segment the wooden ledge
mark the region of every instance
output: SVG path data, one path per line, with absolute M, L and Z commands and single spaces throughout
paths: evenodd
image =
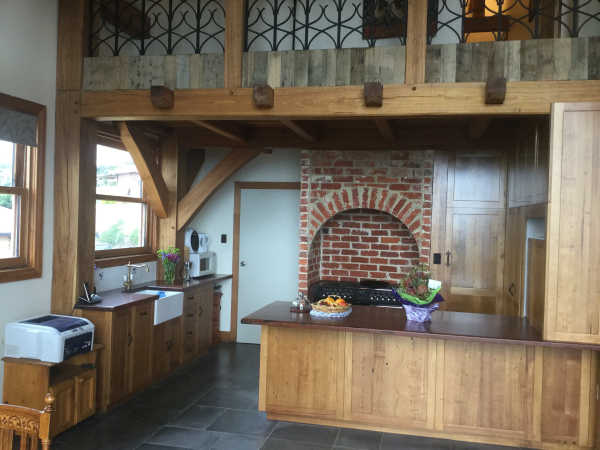
M 81 112 L 83 117 L 101 120 L 165 120 L 169 121 L 283 119 L 313 120 L 343 118 L 381 118 L 468 115 L 549 115 L 552 102 L 600 102 L 600 80 L 582 81 L 530 81 L 508 82 L 505 102 L 500 105 L 485 105 L 486 83 L 451 83 L 402 85 L 385 85 L 383 105 L 379 108 L 370 108 L 364 105 L 364 86 L 276 88 L 278 101 L 270 109 L 258 109 L 253 105 L 253 88 L 181 90 L 175 91 L 175 106 L 169 110 L 159 110 L 150 105 L 149 90 L 83 91 Z

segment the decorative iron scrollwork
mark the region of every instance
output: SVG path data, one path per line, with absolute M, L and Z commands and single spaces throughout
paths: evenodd
M 225 9 L 222 0 L 90 0 L 91 25 L 89 51 L 91 56 L 106 54 L 117 56 L 121 54 L 136 55 L 160 55 L 206 53 L 209 46 L 213 52 L 224 52 Z
M 600 0 L 516 0 L 512 1 L 500 0 L 491 1 L 475 0 L 439 0 L 437 29 L 442 43 L 456 42 L 461 43 L 482 40 L 522 40 L 544 38 L 577 37 L 593 35 L 600 35 Z

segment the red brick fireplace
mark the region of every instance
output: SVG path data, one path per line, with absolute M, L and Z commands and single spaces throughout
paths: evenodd
M 431 234 L 431 211 L 433 166 L 432 151 L 388 151 L 366 152 L 340 151 L 304 151 L 301 157 L 300 266 L 300 290 L 306 292 L 309 285 L 320 279 L 347 281 L 358 281 L 362 279 L 375 279 L 395 282 L 419 261 L 427 263 L 429 259 Z

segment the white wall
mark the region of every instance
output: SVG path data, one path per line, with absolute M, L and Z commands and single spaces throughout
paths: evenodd
M 127 266 L 115 266 L 117 267 L 103 268 L 97 268 L 94 273 L 94 284 L 99 294 L 100 292 L 121 288 L 123 281 L 123 277 L 127 275 Z M 147 283 L 156 280 L 157 262 L 153 262 L 147 263 L 149 267 L 149 272 L 147 272 L 143 269 L 133 269 L 132 276 L 134 284 Z
M 46 105 L 47 109 L 47 120 L 44 201 L 44 215 L 43 274 L 42 278 L 18 282 L 0 284 L 0 355 L 4 356 L 4 328 L 6 323 L 49 312 L 51 293 L 53 237 L 53 191 L 56 75 L 57 33 L 57 0 L 1 0 L 0 5 L 0 74 L 0 92 Z M 0 386 L 2 378 L 3 368 L 0 363 Z
M 274 181 L 295 182 L 300 181 L 300 155 L 299 150 L 277 149 L 271 154 L 262 154 L 242 168 L 217 190 L 205 205 L 194 217 L 190 223 L 190 227 L 209 235 L 209 250 L 215 252 L 217 256 L 217 272 L 223 274 L 232 274 L 234 191 L 234 182 L 239 181 Z M 223 293 L 220 326 L 220 331 L 230 331 L 231 303 L 231 280 L 226 280 L 221 283 Z M 227 150 L 207 150 L 204 164 L 201 171 L 196 178 L 195 183 L 199 182 L 227 153 Z M 223 245 L 220 241 L 221 234 L 227 234 L 227 243 Z M 297 242 L 290 242 L 290 246 L 297 246 Z

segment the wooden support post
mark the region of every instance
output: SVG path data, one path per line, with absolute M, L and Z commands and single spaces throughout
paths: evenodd
M 488 79 L 485 89 L 485 104 L 503 104 L 505 100 L 506 96 L 507 88 L 507 82 L 506 78 L 502 77 L 495 77 Z
M 241 87 L 242 85 L 242 76 L 243 56 L 245 33 L 246 0 L 225 0 L 225 9 L 226 13 L 225 22 L 225 48 L 224 52 L 225 64 L 225 88 L 231 89 Z
M 273 88 L 268 85 L 258 85 L 253 87 L 253 101 L 254 105 L 258 108 L 273 108 L 274 104 L 274 92 Z
M 281 123 L 291 130 L 297 135 L 303 139 L 309 142 L 313 143 L 317 142 L 316 133 L 312 131 L 305 126 L 301 124 L 296 121 L 290 120 L 281 120 Z
M 154 150 L 156 145 L 142 134 L 143 133 L 134 126 L 130 126 L 125 122 L 121 122 L 120 128 L 121 139 L 125 147 L 130 154 L 135 164 L 143 183 L 144 191 L 144 197 L 153 210 L 160 217 L 165 219 L 168 215 L 168 192 L 163 177 L 154 161 Z
M 379 132 L 384 139 L 392 144 L 396 141 L 396 137 L 394 131 L 391 126 L 389 120 L 385 119 L 375 119 L 375 124 Z
M 238 144 L 243 145 L 247 145 L 246 139 L 243 136 L 242 132 L 238 130 L 234 130 L 231 126 L 226 127 L 220 126 L 212 122 L 206 121 L 192 121 L 194 124 L 207 129 L 232 141 Z
M 191 189 L 179 203 L 178 208 L 178 229 L 182 230 L 192 217 L 199 210 L 215 191 L 219 187 L 232 175 L 238 170 L 261 153 L 261 150 L 249 149 L 234 149 L 209 173 L 197 184 Z
M 407 32 L 406 47 L 406 62 L 405 83 L 410 84 L 417 84 L 425 82 L 425 72 L 427 39 L 427 29 L 428 1 L 424 0 L 408 0 Z
M 151 86 L 151 101 L 154 106 L 159 109 L 172 109 L 174 106 L 174 91 L 165 86 Z
M 95 215 L 95 184 L 90 180 L 95 180 L 96 122 L 81 119 L 81 93 L 83 58 L 87 48 L 86 24 L 88 8 L 86 0 L 60 0 L 59 6 L 56 113 L 55 162 L 53 178 L 54 182 L 54 243 L 51 312 L 61 314 L 71 314 L 77 297 L 82 292 L 81 283 L 86 281 L 93 285 Z
M 179 248 L 183 257 L 184 233 L 178 232 L 177 221 L 177 201 L 180 194 L 183 182 L 181 174 L 183 167 L 182 168 L 181 154 L 175 132 L 171 132 L 167 136 L 162 138 L 160 143 L 161 163 L 161 178 L 165 179 L 166 197 L 168 204 L 165 218 L 160 218 L 158 222 L 158 238 L 157 247 L 164 248 L 172 246 Z M 162 264 L 158 264 L 157 269 L 157 278 L 162 279 L 164 274 Z M 183 261 L 180 264 L 182 267 Z
M 366 82 L 364 85 L 364 91 L 365 105 L 368 107 L 381 107 L 383 104 L 383 85 L 379 82 Z

